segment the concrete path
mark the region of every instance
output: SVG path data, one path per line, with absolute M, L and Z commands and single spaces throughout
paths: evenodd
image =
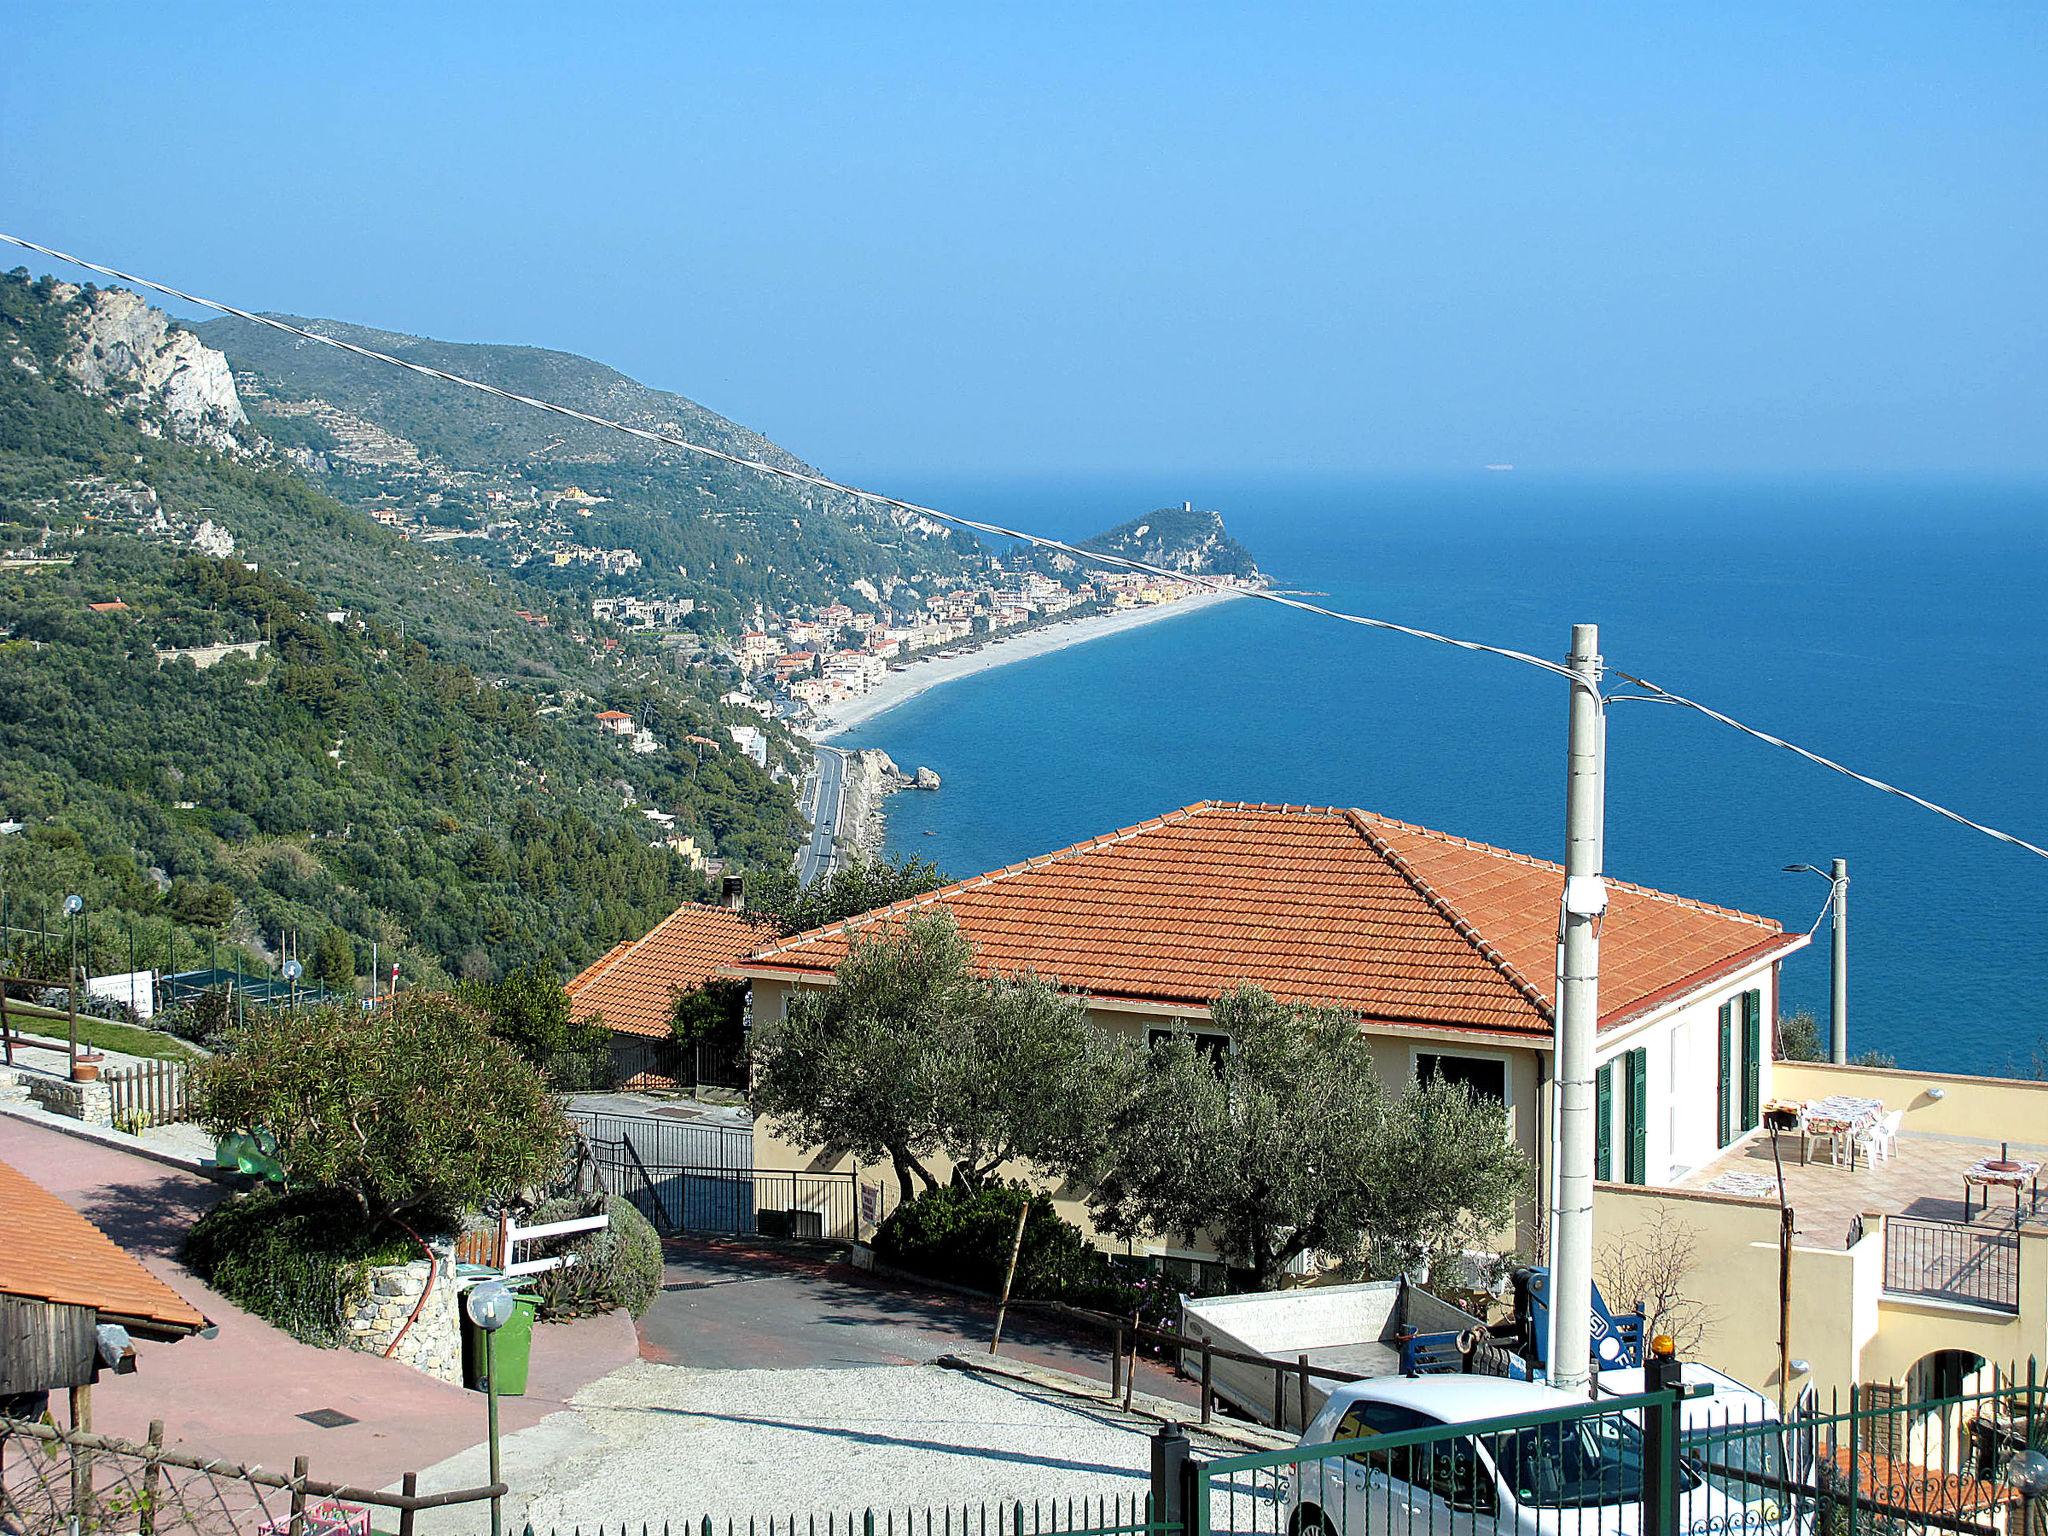
M 0 1158 L 67 1200 L 220 1326 L 218 1337 L 139 1344 L 138 1370 L 129 1376 L 104 1375 L 94 1391 L 95 1429 L 139 1441 L 153 1417 L 164 1420 L 168 1444 L 287 1471 L 295 1455 L 308 1455 L 315 1478 L 378 1487 L 453 1455 L 484 1439 L 483 1398 L 368 1354 L 310 1347 L 242 1311 L 198 1281 L 174 1256 L 192 1221 L 228 1192 L 205 1178 L 9 1118 L 0 1118 Z M 528 1396 L 504 1402 L 503 1421 L 509 1430 L 534 1424 L 592 1381 L 633 1360 L 638 1347 L 631 1321 L 619 1313 L 537 1330 Z M 319 1429 L 297 1415 L 332 1407 L 359 1421 L 333 1429 Z
M 670 1243 L 663 1290 L 639 1322 L 644 1358 L 665 1363 L 718 1369 L 837 1368 L 927 1362 L 950 1352 L 986 1352 L 996 1311 L 993 1303 L 854 1270 L 850 1265 L 742 1243 L 704 1240 Z M 1004 1355 L 1106 1380 L 1111 1341 L 1092 1329 L 1038 1312 L 1013 1312 L 1005 1326 Z M 1141 1361 L 1137 1385 L 1143 1390 L 1186 1403 L 1196 1401 L 1195 1388 L 1159 1364 Z

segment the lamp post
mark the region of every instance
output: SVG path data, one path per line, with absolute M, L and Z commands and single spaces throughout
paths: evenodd
M 295 958 L 289 958 L 284 961 L 281 972 L 290 985 L 288 1001 L 288 1010 L 295 1014 L 298 981 L 303 972 L 302 964 Z
M 494 1360 L 494 1340 L 496 1332 L 512 1319 L 516 1303 L 510 1287 L 502 1280 L 489 1280 L 474 1286 L 468 1294 L 465 1306 L 471 1321 L 483 1333 L 489 1468 L 489 1481 L 495 1490 L 501 1479 L 498 1385 Z M 494 1491 L 491 1497 L 491 1536 L 502 1536 L 502 1515 L 501 1496 Z
M 1847 994 L 1846 965 L 1846 894 L 1849 882 L 1845 859 L 1834 858 L 1829 871 L 1810 864 L 1792 864 L 1784 867 L 1785 872 L 1810 872 L 1830 880 L 1831 950 L 1830 1058 L 1834 1064 L 1846 1064 Z
M 70 1002 L 68 1009 L 68 1069 L 70 1077 L 75 1081 L 79 1054 L 77 1032 L 77 1007 L 76 1002 L 79 977 L 77 947 L 77 918 L 83 907 L 82 897 L 74 893 L 66 896 L 63 903 L 69 934 L 70 961 L 67 979 Z

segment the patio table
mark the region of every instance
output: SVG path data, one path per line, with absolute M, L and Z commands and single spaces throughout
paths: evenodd
M 1835 1095 L 1807 1103 L 1800 1110 L 1801 1160 L 1803 1166 L 1809 1161 L 1810 1137 L 1848 1138 L 1851 1172 L 1856 1168 L 1856 1134 L 1877 1122 L 1884 1114 L 1883 1101 L 1852 1095 Z
M 1991 1188 L 2009 1188 L 2013 1191 L 2015 1218 L 2020 1214 L 2022 1191 L 2028 1192 L 2028 1212 L 2038 1209 L 2039 1199 L 2038 1178 L 2042 1163 L 2038 1161 L 1985 1157 L 1972 1164 L 1963 1174 L 1965 1198 L 1965 1223 L 1971 1219 L 1972 1189 L 1983 1189 L 1982 1210 L 1987 1213 Z

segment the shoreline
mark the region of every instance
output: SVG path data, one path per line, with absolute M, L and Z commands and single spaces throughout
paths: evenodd
M 1206 592 L 1163 604 L 1062 621 L 1026 632 L 991 640 L 961 656 L 913 662 L 907 671 L 888 673 L 880 686 L 835 710 L 821 714 L 801 732 L 813 742 L 830 741 L 947 682 L 1205 609 L 1249 595 L 1238 588 Z

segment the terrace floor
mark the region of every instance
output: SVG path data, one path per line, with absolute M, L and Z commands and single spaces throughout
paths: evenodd
M 1815 1139 L 1809 1163 L 1801 1164 L 1800 1136 L 1789 1132 L 1779 1137 L 1787 1201 L 1794 1210 L 1798 1240 L 1808 1246 L 1849 1247 L 1856 1218 L 1872 1213 L 1957 1222 L 1964 1220 L 1963 1171 L 1981 1158 L 1999 1156 L 2000 1142 L 1926 1133 L 1902 1132 L 1892 1158 L 1873 1166 L 1860 1160 L 1855 1169 L 1833 1163 L 1826 1142 Z M 1776 1201 L 1776 1184 L 1770 1135 L 1759 1132 L 1729 1148 L 1724 1154 L 1678 1181 L 1678 1188 L 1726 1193 L 1750 1193 Z M 1972 1190 L 1972 1226 L 2008 1231 L 2016 1224 L 2011 1190 Z M 2010 1143 L 2014 1158 L 2043 1163 L 2042 1198 L 2037 1213 L 2027 1214 L 2028 1194 L 2021 1195 L 2021 1220 L 2048 1226 L 2048 1144 Z M 1732 1174 L 1749 1174 L 1749 1180 L 1727 1178 Z M 1989 1211 L 1981 1204 L 1988 1192 Z

